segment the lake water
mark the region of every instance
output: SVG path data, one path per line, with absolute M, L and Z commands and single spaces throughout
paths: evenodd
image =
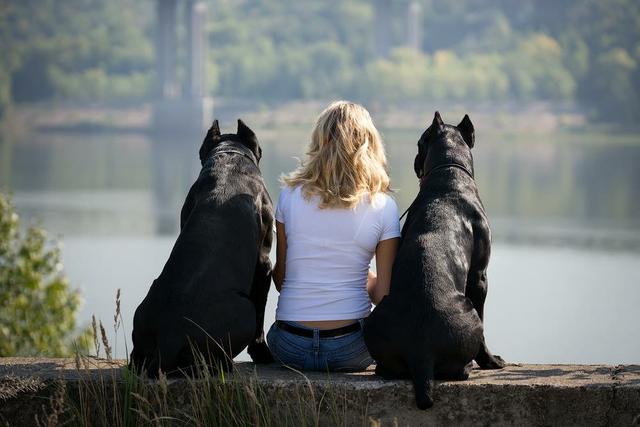
M 512 362 L 551 363 L 640 363 L 640 345 L 640 199 L 640 138 L 609 136 L 571 134 L 527 140 L 509 135 L 479 135 L 474 151 L 477 182 L 492 225 L 494 240 L 489 272 L 489 293 L 486 306 L 486 336 L 491 350 Z M 72 285 L 81 289 L 85 301 L 79 320 L 86 325 L 93 313 L 107 325 L 112 324 L 116 289 L 122 289 L 122 310 L 129 335 L 133 312 L 166 261 L 176 236 L 179 212 L 186 190 L 198 172 L 197 148 L 200 138 L 186 137 L 162 141 L 144 134 L 103 134 L 39 132 L 0 147 L 0 188 L 12 190 L 17 211 L 25 221 L 40 220 L 53 236 L 63 241 L 63 261 Z M 261 165 L 273 199 L 277 199 L 279 174 L 296 166 L 295 156 L 302 156 L 308 133 L 307 128 L 257 129 L 265 153 Z M 408 207 L 418 187 L 411 166 L 420 132 L 383 129 L 388 151 L 392 180 L 401 209 Z M 266 327 L 273 321 L 277 295 L 273 289 L 269 297 Z M 119 357 L 125 354 L 121 335 L 116 345 Z

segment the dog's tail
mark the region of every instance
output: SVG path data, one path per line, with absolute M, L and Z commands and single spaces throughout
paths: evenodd
M 420 359 L 412 361 L 414 363 L 410 366 L 411 374 L 413 380 L 416 403 L 418 408 L 424 410 L 433 406 L 434 372 L 434 362 L 430 359 Z

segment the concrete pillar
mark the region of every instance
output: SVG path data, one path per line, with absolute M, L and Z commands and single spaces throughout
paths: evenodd
M 177 0 L 157 0 L 156 54 L 157 94 L 159 99 L 174 99 L 178 96 L 179 88 L 177 79 L 176 64 L 176 59 L 177 37 L 176 31 L 177 9 Z
M 202 138 L 202 133 L 196 134 L 192 131 L 183 129 L 178 136 L 170 133 L 156 136 L 152 147 L 153 211 L 155 222 L 155 233 L 159 235 L 174 235 L 179 231 L 180 215 L 180 210 L 190 186 L 197 176 L 199 169 L 197 154 L 199 143 Z
M 206 90 L 207 42 L 206 28 L 207 11 L 207 7 L 205 3 L 200 1 L 188 0 L 185 8 L 186 50 L 187 54 L 186 61 L 185 97 L 193 99 L 200 99 L 206 95 Z
M 186 98 L 191 98 L 191 93 L 193 73 L 193 37 L 192 18 L 195 0 L 185 0 L 184 15 L 185 41 L 185 75 L 183 87 L 183 96 Z
M 375 0 L 374 4 L 375 12 L 374 33 L 375 51 L 377 56 L 385 57 L 389 55 L 391 44 L 390 24 L 391 14 L 391 0 Z
M 418 51 L 422 51 L 422 27 L 423 23 L 422 16 L 422 6 L 416 1 L 409 2 L 407 18 L 407 46 Z
M 213 109 L 212 99 L 205 97 L 206 89 L 205 83 L 206 75 L 205 68 L 207 61 L 206 34 L 205 30 L 207 10 L 203 0 L 156 0 L 158 8 L 157 54 L 158 98 L 154 104 L 152 130 L 159 135 L 170 139 L 179 140 L 189 137 L 200 138 L 212 121 Z M 185 6 L 185 32 L 186 36 L 185 77 L 179 82 L 176 71 L 176 21 L 177 3 Z M 180 96 L 181 91 L 185 96 Z

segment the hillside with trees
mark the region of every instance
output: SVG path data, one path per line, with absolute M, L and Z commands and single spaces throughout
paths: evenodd
M 546 0 L 421 0 L 420 50 L 406 44 L 408 0 L 390 0 L 386 3 L 384 21 L 390 50 L 381 56 L 377 42 L 376 2 L 360 0 L 334 2 L 285 0 L 255 1 L 210 0 L 208 92 L 214 96 L 250 98 L 268 102 L 334 97 L 349 98 L 366 102 L 397 103 L 419 101 L 463 101 L 499 104 L 538 101 L 578 105 L 591 117 L 610 122 L 635 123 L 640 116 L 640 3 L 632 0 L 584 0 L 565 2 Z M 0 0 L 0 112 L 10 104 L 45 100 L 138 101 L 151 99 L 153 84 L 153 37 L 154 3 L 149 0 Z

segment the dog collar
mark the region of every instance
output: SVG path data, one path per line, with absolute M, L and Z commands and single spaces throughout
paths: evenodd
M 426 181 L 426 178 L 434 172 L 440 169 L 446 169 L 444 168 L 454 167 L 458 168 L 462 170 L 473 179 L 474 177 L 472 173 L 464 166 L 458 163 L 449 163 L 445 164 L 439 165 L 432 169 L 424 175 L 420 177 L 420 184 Z M 417 198 L 412 203 L 404 212 L 399 218 L 400 222 L 409 211 L 415 202 L 416 202 Z
M 460 169 L 462 170 L 468 175 L 472 178 L 474 178 L 473 173 L 467 169 L 464 165 L 458 163 L 452 162 L 454 163 L 450 163 L 439 165 L 435 167 L 430 170 L 420 178 L 420 182 L 422 183 L 427 177 L 433 173 L 438 170 L 447 168 L 451 167 L 455 167 Z
M 238 145 L 225 142 L 221 142 L 217 147 L 213 149 L 203 167 L 212 166 L 214 157 L 219 154 L 226 153 L 232 153 L 239 154 L 249 159 L 253 162 L 256 167 L 258 167 L 258 163 L 256 158 L 252 151 L 242 145 Z

